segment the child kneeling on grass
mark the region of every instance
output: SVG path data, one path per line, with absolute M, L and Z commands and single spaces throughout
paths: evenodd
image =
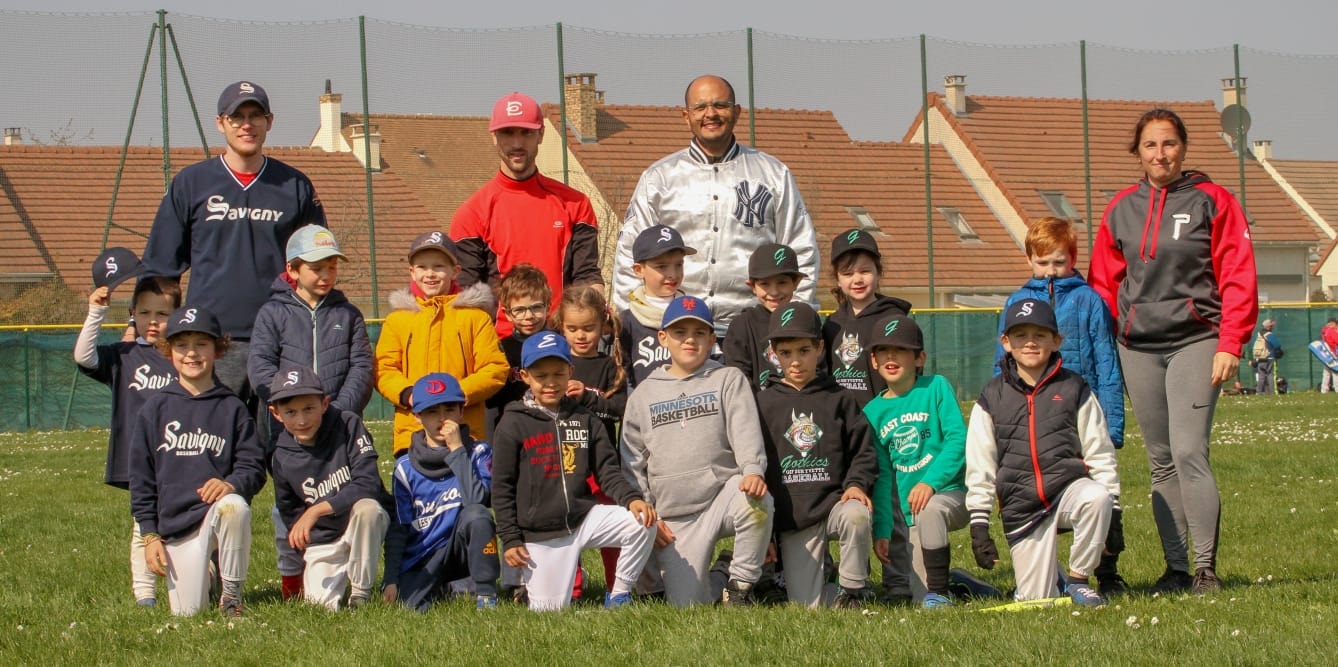
M 378 560 L 390 517 L 383 507 L 389 500 L 379 474 L 373 440 L 357 414 L 334 407 L 315 371 L 300 365 L 279 370 L 268 388 L 270 414 L 282 425 L 272 463 L 276 507 L 287 529 L 287 544 L 304 558 L 303 595 L 307 601 L 335 610 L 349 587 L 348 607 L 352 609 L 368 602 L 376 576 Z
M 407 455 L 397 459 L 393 474 L 393 490 L 397 517 L 386 550 L 383 597 L 388 603 L 398 600 L 412 609 L 423 611 L 450 593 L 452 581 L 468 577 L 472 582 L 478 610 L 497 607 L 497 579 L 500 572 L 494 520 L 489 509 L 493 454 L 488 444 L 473 439 L 464 418 L 466 395 L 458 379 L 447 373 L 430 373 L 417 380 L 412 387 L 412 409 L 422 428 L 411 435 Z
M 990 570 L 998 560 L 998 552 L 989 533 L 989 517 L 997 496 L 1003 528 L 1014 566 L 1018 601 L 1048 598 L 1058 595 L 1057 530 L 1073 529 L 1067 587 L 1061 592 L 1080 606 L 1099 607 L 1107 602 L 1089 586 L 1089 579 L 1102 554 L 1113 508 L 1117 508 L 1120 486 L 1113 447 L 1098 399 L 1081 376 L 1062 367 L 1057 351 L 1062 341 L 1052 308 L 1044 300 L 1026 299 L 1014 303 L 1005 311 L 1003 371 L 984 386 L 971 414 L 967 435 L 966 505 L 970 515 L 973 552 L 979 566 Z
M 221 586 L 220 609 L 226 617 L 242 616 L 242 590 L 249 563 L 251 541 L 250 500 L 265 483 L 264 452 L 246 405 L 224 386 L 214 383 L 214 362 L 226 352 L 228 342 L 216 317 L 202 308 L 185 307 L 170 314 L 161 348 L 170 356 L 179 379 L 146 401 L 136 418 L 130 444 L 131 509 L 143 537 L 148 567 L 156 574 L 167 577 L 170 604 L 173 615 L 193 615 L 209 602 L 211 553 L 217 550 Z
M 494 435 L 496 451 L 494 508 L 507 565 L 523 568 L 530 610 L 543 611 L 568 607 L 582 548 L 621 546 L 614 586 L 605 596 L 605 608 L 624 606 L 631 601 L 631 589 L 645 564 L 653 544 L 656 512 L 621 474 L 616 453 L 600 419 L 576 399 L 565 396 L 572 373 L 569 343 L 556 332 L 542 331 L 524 340 L 521 357 L 521 376 L 530 389 L 520 400 L 508 405 Z M 603 493 L 614 499 L 618 506 L 599 504 L 586 480 L 592 474 Z

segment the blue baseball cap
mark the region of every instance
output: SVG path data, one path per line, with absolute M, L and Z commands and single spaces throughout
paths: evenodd
M 522 347 L 521 356 L 521 366 L 528 369 L 540 360 L 551 357 L 571 363 L 570 346 L 564 337 L 551 330 L 544 330 L 536 333 L 526 339 Z
M 661 329 L 666 329 L 677 321 L 688 318 L 697 319 L 704 322 L 710 327 L 714 327 L 712 312 L 706 302 L 699 298 L 691 296 L 679 296 L 673 300 L 665 310 L 662 320 Z
M 431 373 L 417 380 L 413 387 L 411 397 L 413 413 L 418 414 L 435 405 L 450 403 L 466 403 L 463 391 L 457 379 L 448 373 Z

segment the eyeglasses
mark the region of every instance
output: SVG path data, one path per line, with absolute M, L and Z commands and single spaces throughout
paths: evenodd
M 726 111 L 735 107 L 736 103 L 732 101 L 716 100 L 714 101 L 700 102 L 687 107 L 692 112 L 698 114 L 704 113 L 708 109 L 714 109 L 718 111 Z
M 224 117 L 232 128 L 238 128 L 248 124 L 253 125 L 259 125 L 262 121 L 268 122 L 271 117 L 269 114 L 259 113 L 247 114 L 235 113 Z
M 548 305 L 541 303 L 538 303 L 527 306 L 518 306 L 506 310 L 507 314 L 514 320 L 530 317 L 541 317 L 547 313 Z

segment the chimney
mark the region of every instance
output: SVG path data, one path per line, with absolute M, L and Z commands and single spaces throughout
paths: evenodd
M 1252 142 L 1253 154 L 1256 160 L 1263 161 L 1271 160 L 1272 156 L 1271 144 L 1271 140 L 1264 139 L 1262 140 L 1255 140 Z
M 603 104 L 604 92 L 595 89 L 596 73 L 577 73 L 564 76 L 567 123 L 582 143 L 593 143 L 597 141 L 597 107 Z
M 359 162 L 367 169 L 370 162 L 370 171 L 376 173 L 381 171 L 381 161 L 380 150 L 381 136 L 379 132 L 379 126 L 375 124 L 370 125 L 371 134 L 365 137 L 363 133 L 363 124 L 356 123 L 351 126 L 351 135 L 352 151 Z M 364 146 L 370 138 L 370 160 L 366 161 L 366 152 Z
M 1239 78 L 1239 100 L 1237 97 L 1237 79 L 1233 77 L 1221 79 L 1221 84 L 1223 95 L 1223 104 L 1224 108 L 1239 103 L 1242 107 L 1246 106 L 1246 77 Z
M 952 113 L 956 116 L 965 115 L 967 110 L 966 81 L 966 75 L 952 74 L 944 77 L 945 91 L 945 101 Z
M 22 132 L 21 128 L 15 127 L 10 127 L 8 128 L 4 128 L 4 145 L 11 146 L 22 145 Z
M 329 152 L 350 152 L 350 147 L 342 133 L 342 94 L 332 93 L 331 82 L 328 78 L 325 83 L 325 92 L 319 98 L 319 127 L 311 145 Z

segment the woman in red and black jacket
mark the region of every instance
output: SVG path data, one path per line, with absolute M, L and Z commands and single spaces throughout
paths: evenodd
M 1237 199 L 1202 173 L 1183 169 L 1188 142 L 1186 127 L 1178 115 L 1167 109 L 1152 109 L 1138 119 L 1129 151 L 1138 158 L 1145 178 L 1116 195 L 1106 209 L 1094 246 L 1090 276 L 1092 287 L 1103 297 L 1116 320 L 1118 350 L 1132 406 L 1144 433 L 1151 471 L 1153 510 L 1168 567 L 1152 590 L 1166 592 L 1192 589 L 1196 593 L 1213 593 L 1221 588 L 1215 571 L 1221 500 L 1209 460 L 1209 436 L 1219 385 L 1236 377 L 1242 348 L 1250 340 L 1258 313 L 1255 263 L 1247 220 Z M 1187 541 L 1187 535 L 1193 538 L 1192 566 Z

